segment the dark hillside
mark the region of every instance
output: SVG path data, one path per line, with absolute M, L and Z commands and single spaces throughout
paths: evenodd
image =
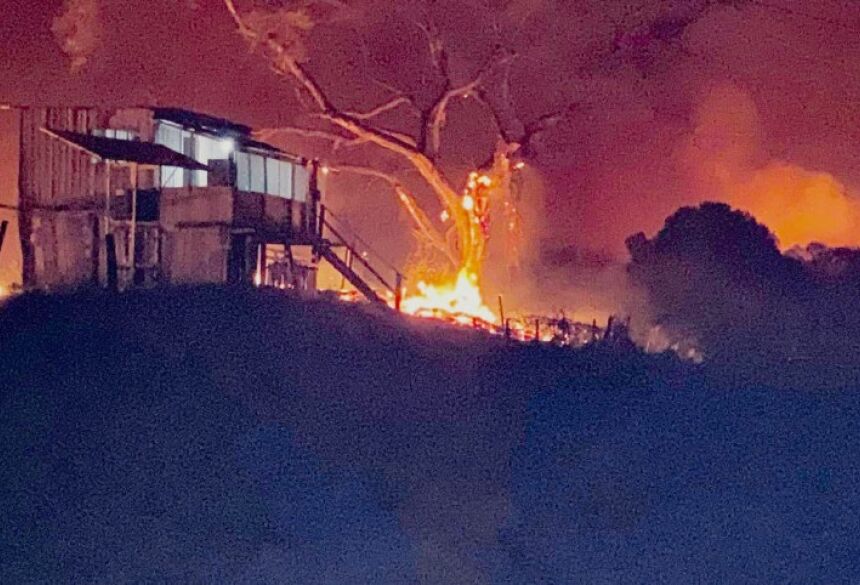
M 518 345 L 425 322 L 409 322 L 357 306 L 291 299 L 267 292 L 193 289 L 122 295 L 27 296 L 12 301 L 0 313 L 0 583 L 575 583 L 850 583 L 860 578 L 858 523 L 860 504 L 859 394 L 728 388 L 706 372 L 662 357 L 595 349 L 575 351 Z

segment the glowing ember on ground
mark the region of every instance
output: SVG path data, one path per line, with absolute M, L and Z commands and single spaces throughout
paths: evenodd
M 15 284 L 10 285 L 0 285 L 0 304 L 4 301 L 8 300 L 17 295 L 21 293 L 21 287 Z
M 455 317 L 454 321 L 471 324 L 473 317 L 489 323 L 497 323 L 497 318 L 493 313 L 483 302 L 478 284 L 476 275 L 471 274 L 464 269 L 460 271 L 454 283 L 436 285 L 432 285 L 422 282 L 418 283 L 418 293 L 403 299 L 401 305 L 401 309 L 404 313 L 420 316 L 444 313 Z
M 400 309 L 404 314 L 480 331 L 525 343 L 542 343 L 562 347 L 580 348 L 595 344 L 631 349 L 635 345 L 630 335 L 630 321 L 611 316 L 606 326 L 599 326 L 597 318 L 591 319 L 591 323 L 579 321 L 569 318 L 562 312 L 556 316 L 514 314 L 503 324 L 482 301 L 479 290 L 466 273 L 460 273 L 456 283 L 446 286 L 433 286 L 420 283 L 420 294 L 403 298 Z M 671 338 L 657 326 L 649 331 L 642 347 L 647 353 L 675 352 L 681 359 L 695 363 L 703 363 L 705 356 L 693 339 Z M 365 302 L 366 300 L 358 291 L 345 289 L 337 292 L 337 299 L 346 302 Z M 393 294 L 383 294 L 388 306 L 395 310 L 396 302 Z

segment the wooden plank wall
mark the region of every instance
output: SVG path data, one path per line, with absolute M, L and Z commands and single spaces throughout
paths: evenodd
M 42 132 L 43 127 L 87 133 L 100 126 L 98 112 L 90 108 L 50 108 L 46 109 L 27 109 L 23 112 L 21 134 L 21 171 L 20 176 L 22 201 L 35 208 L 51 208 L 60 205 L 78 207 L 93 203 L 92 194 L 95 189 L 104 194 L 103 172 L 99 165 L 94 164 L 90 156 Z
M 5 221 L 9 222 L 4 245 L 0 255 L 0 286 L 9 287 L 21 284 L 22 272 L 21 251 L 19 234 L 18 207 L 19 203 L 18 186 L 20 131 L 20 111 L 0 109 L 0 222 Z

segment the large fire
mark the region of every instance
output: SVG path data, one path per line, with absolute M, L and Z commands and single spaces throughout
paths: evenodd
M 484 304 L 478 281 L 478 275 L 464 270 L 460 271 L 453 283 L 428 284 L 422 281 L 417 284 L 418 293 L 407 297 L 401 302 L 401 310 L 406 313 L 418 316 L 450 316 L 455 320 L 464 324 L 470 324 L 475 317 L 489 323 L 495 323 L 497 319 L 496 315 Z
M 443 224 L 452 218 L 460 232 L 458 256 L 460 264 L 452 276 L 443 277 L 434 282 L 419 280 L 412 291 L 402 301 L 400 309 L 409 314 L 421 316 L 448 317 L 463 323 L 469 323 L 477 319 L 490 324 L 498 323 L 498 318 L 484 302 L 481 290 L 481 274 L 486 255 L 487 244 L 490 236 L 491 207 L 493 202 L 504 203 L 506 230 L 510 239 L 519 236 L 518 214 L 510 193 L 510 174 L 512 168 L 506 155 L 496 156 L 492 170 L 487 173 L 471 172 L 458 207 L 445 209 L 440 216 Z

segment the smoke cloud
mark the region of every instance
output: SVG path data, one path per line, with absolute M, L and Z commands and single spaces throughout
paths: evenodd
M 603 314 L 616 310 L 630 294 L 617 267 L 626 261 L 625 238 L 639 230 L 653 235 L 677 208 L 712 199 L 749 211 L 775 232 L 783 249 L 816 240 L 831 245 L 852 245 L 859 221 L 853 192 L 859 181 L 860 155 L 855 147 L 860 83 L 853 64 L 860 46 L 851 24 L 860 15 L 856 6 L 832 0 L 819 2 L 814 13 L 744 2 L 649 2 L 635 6 L 584 1 L 568 2 L 509 2 L 509 38 L 517 40 L 520 57 L 512 74 L 512 98 L 525 121 L 572 106 L 564 120 L 538 140 L 530 170 L 542 183 L 524 210 L 530 225 L 526 270 L 514 286 L 493 274 L 487 281 L 510 297 L 509 305 L 535 300 L 551 307 L 601 305 Z M 0 33 L 0 102 L 150 104 L 186 106 L 266 128 L 289 124 L 301 110 L 290 85 L 271 73 L 263 59 L 249 53 L 220 4 L 166 1 L 66 0 L 59 20 L 34 3 L 12 2 Z M 377 103 L 386 93 L 367 90 L 368 74 L 418 93 L 427 83 L 424 42 L 404 43 L 415 28 L 388 16 L 369 23 L 367 51 L 356 51 L 355 35 L 342 26 L 316 32 L 309 63 L 338 103 L 359 108 Z M 358 232 L 401 264 L 411 246 L 410 223 L 386 188 L 346 179 L 333 182 L 325 202 L 336 210 L 344 209 Z M 492 26 L 481 26 L 481 11 L 473 2 L 440 2 L 437 16 L 459 76 L 492 46 Z M 452 110 L 447 139 L 455 169 L 474 167 L 492 146 L 492 130 L 480 105 L 465 101 Z M 610 277 L 594 276 L 593 266 L 615 258 Z M 52 35 L 79 70 L 71 76 Z M 359 162 L 381 166 L 381 162 L 369 156 Z M 402 3 L 404 12 L 421 6 Z
M 72 71 L 76 71 L 84 66 L 101 43 L 101 25 L 98 0 L 65 0 L 62 13 L 53 20 L 52 30 L 58 43 L 69 58 Z
M 765 145 L 767 139 L 761 125 L 758 109 L 749 94 L 734 86 L 722 86 L 711 90 L 698 107 L 693 132 L 681 144 L 679 159 L 693 191 L 698 194 L 688 202 L 696 203 L 705 198 L 726 202 L 737 208 L 748 212 L 774 232 L 782 249 L 807 245 L 815 242 L 833 246 L 855 245 L 860 239 L 856 229 L 860 223 L 860 204 L 842 181 L 825 170 L 811 169 L 779 159 L 768 159 Z
M 740 208 L 748 211 L 773 231 L 783 249 L 817 242 L 833 246 L 852 246 L 860 242 L 860 234 L 856 231 L 860 221 L 860 205 L 841 182 L 829 173 L 809 170 L 783 162 L 773 162 L 755 172 L 747 181 L 729 186 L 728 200 Z

